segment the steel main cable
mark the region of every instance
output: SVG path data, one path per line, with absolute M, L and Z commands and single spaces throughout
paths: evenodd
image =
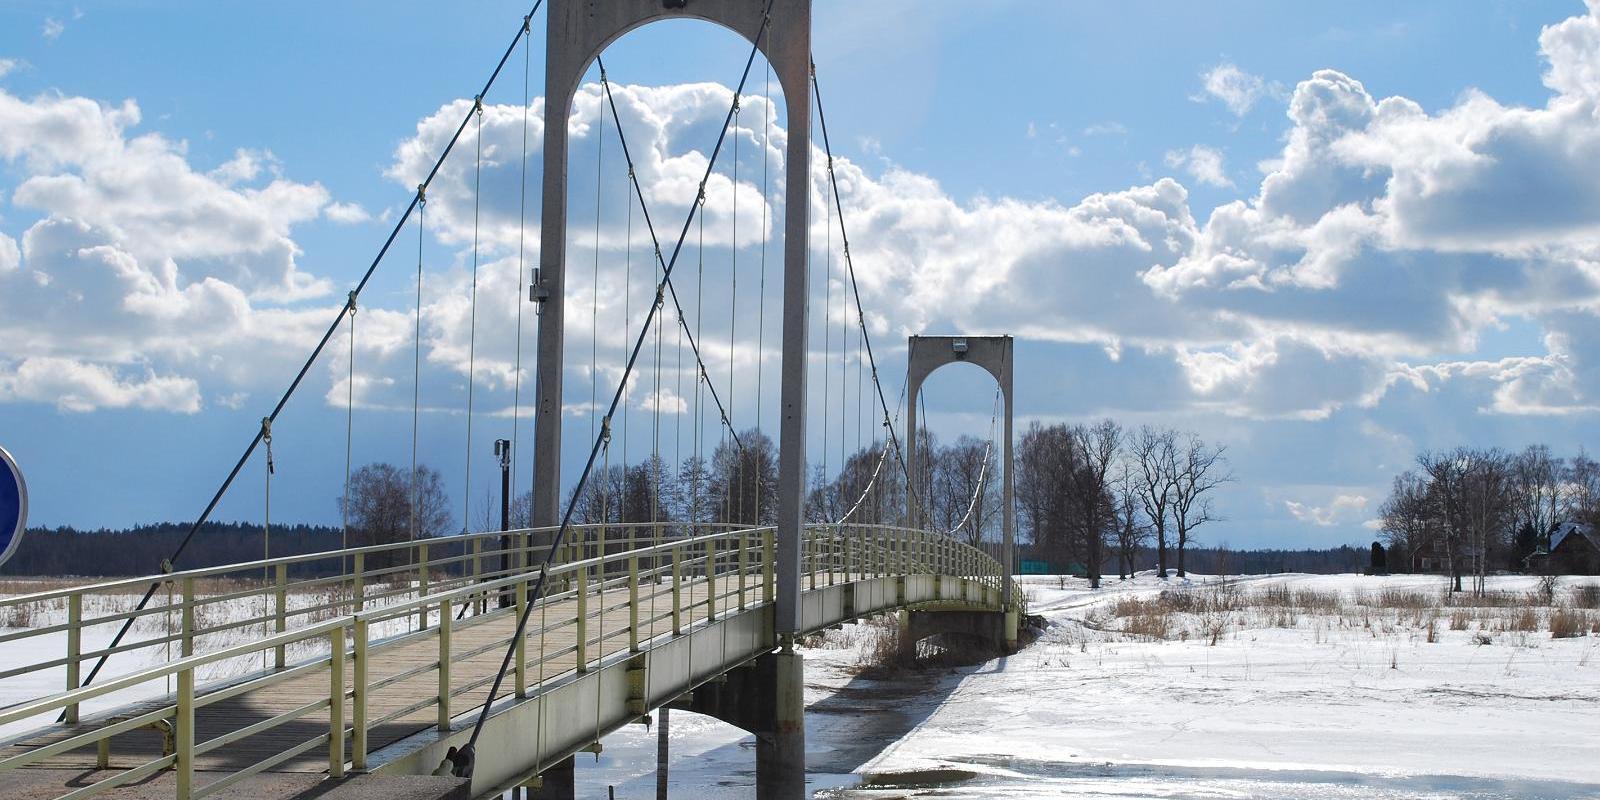
M 670 287 L 670 277 L 699 208 L 697 204 L 691 207 L 670 259 L 664 264 L 662 280 L 657 287 L 657 302 L 652 304 L 631 351 L 621 379 L 610 403 L 600 435 L 596 438 L 564 513 L 551 546 L 546 552 L 529 599 L 536 599 L 541 596 L 554 555 L 565 539 L 580 497 L 593 471 L 597 457 L 610 438 L 610 421 L 620 402 L 627 383 L 647 339 L 650 322 L 663 306 L 659 299 L 665 287 Z M 461 748 L 450 747 L 441 768 L 448 764 L 452 775 L 471 778 L 475 760 L 475 746 L 515 655 L 517 642 L 523 637 L 533 608 L 544 604 L 529 601 L 519 616 L 518 622 L 468 740 Z M 735 96 L 742 93 L 752 65 L 769 26 L 773 0 L 768 0 L 761 24 L 753 41 Z M 726 138 L 735 111 L 731 104 L 699 185 L 700 194 L 712 174 Z
M 951 538 L 955 538 L 956 533 L 967 524 L 974 512 L 985 487 L 985 480 L 988 473 L 988 468 L 993 452 L 999 410 L 1000 396 L 1000 390 L 996 388 L 989 433 L 982 462 L 974 491 L 962 518 L 949 530 L 948 534 Z M 982 520 L 977 520 L 981 526 Z
M 880 451 L 879 458 L 866 486 L 852 507 L 841 516 L 834 524 L 841 525 L 848 521 L 864 503 L 876 485 L 888 456 L 890 448 L 887 436 Z M 906 385 L 903 381 L 896 407 L 894 421 L 883 423 L 884 427 L 889 427 L 898 422 L 900 410 L 905 398 Z M 881 519 L 873 521 L 881 522 Z
M 817 118 L 823 137 L 827 174 L 833 197 L 839 223 L 844 259 L 850 280 L 850 286 L 856 309 L 862 344 L 867 358 L 872 380 L 882 413 L 882 417 L 887 423 L 890 419 L 890 413 L 879 375 L 870 337 L 867 330 L 864 312 L 845 225 L 841 197 L 836 178 L 827 125 L 814 62 L 812 62 L 810 72 L 813 94 L 817 104 Z M 887 425 L 888 435 L 894 447 L 897 461 L 907 481 L 908 503 L 917 502 L 917 490 L 904 458 L 903 452 L 892 425 Z
M 696 367 L 717 408 L 723 425 L 727 428 L 739 450 L 744 452 L 744 444 L 732 426 L 729 414 L 711 380 L 694 332 L 690 330 L 683 314 L 683 309 L 667 269 L 663 282 L 657 286 L 655 307 L 660 308 L 664 300 L 663 288 L 672 301 L 681 327 L 696 361 Z M 654 247 L 654 254 L 659 266 L 667 267 L 648 206 L 645 200 L 607 76 L 603 62 L 598 56 L 596 61 L 601 71 L 601 82 L 628 168 L 629 179 L 637 199 Z M 703 179 L 694 208 L 703 206 L 705 183 Z M 732 112 L 737 114 L 738 100 L 744 85 L 741 80 L 740 89 L 734 96 Z M 682 234 L 687 235 L 689 227 L 687 223 Z M 683 240 L 681 235 L 677 248 L 681 248 Z M 697 215 L 691 210 L 690 220 Z M 727 129 L 725 124 L 723 132 L 725 138 Z M 678 256 L 674 249 L 673 260 Z
M 206 523 L 252 455 L 262 443 L 262 431 L 258 429 L 253 438 L 195 522 L 191 526 L 164 565 L 173 568 L 202 526 Z M 346 318 L 352 306 L 345 303 L 280 398 L 267 419 L 276 420 Z M 80 686 L 89 686 L 131 628 L 138 613 L 146 608 L 163 581 L 153 581 Z M 420 187 L 352 292 L 355 297 L 365 288 L 390 248 L 421 201 L 423 191 Z M 532 18 L 542 5 L 543 0 L 536 0 L 530 11 L 522 19 L 521 25 L 479 94 L 487 94 L 522 38 L 530 34 Z M 471 119 L 469 111 L 430 170 L 422 186 L 427 186 L 437 174 Z M 66 719 L 64 710 L 58 721 Z

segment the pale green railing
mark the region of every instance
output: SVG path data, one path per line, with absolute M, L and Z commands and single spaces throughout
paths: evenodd
M 0 647 L 38 647 L 43 637 L 65 634 L 64 649 L 0 673 L 0 681 L 65 667 L 62 692 L 0 710 L 0 727 L 33 720 L 43 726 L 8 743 L 57 732 L 67 736 L 40 746 L 7 748 L 0 774 L 90 746 L 97 748 L 96 768 L 109 769 L 112 737 L 149 726 L 170 732 L 170 752 L 62 795 L 88 797 L 170 768 L 176 771 L 178 798 L 202 797 L 324 747 L 330 776 L 367 769 L 369 731 L 433 707 L 439 728 L 448 729 L 459 696 L 480 689 L 494 677 L 452 675 L 452 664 L 512 646 L 513 632 L 458 647 L 464 631 L 522 613 L 533 581 L 554 534 L 553 529 L 474 534 L 310 554 L 57 589 L 0 599 L 0 613 L 15 619 L 66 613 L 65 621 L 5 633 Z M 769 603 L 774 593 L 773 529 L 702 525 L 694 535 L 673 524 L 646 524 L 573 527 L 550 569 L 541 609 L 515 647 L 508 692 L 524 698 L 551 680 L 590 669 L 611 653 L 639 651 L 657 640 Z M 886 526 L 810 525 L 803 548 L 802 587 L 811 589 L 870 578 L 919 574 L 957 577 L 997 608 L 1003 582 L 999 563 L 981 551 L 941 534 Z M 262 721 L 196 742 L 196 709 L 326 669 L 330 678 L 326 694 Z M 195 785 L 196 757 L 307 718 L 327 720 L 327 731 L 200 786 Z M 79 685 L 86 666 L 98 658 L 176 645 L 176 659 L 127 674 L 101 676 L 90 686 Z M 154 580 L 169 584 L 173 602 L 136 611 L 106 610 L 86 613 L 100 598 L 143 590 Z M 114 647 L 83 648 L 84 629 L 129 621 L 156 632 Z M 436 639 L 438 658 L 375 676 L 385 654 Z M 158 696 L 120 704 L 131 713 L 83 715 L 84 704 L 140 690 Z M 259 657 L 264 663 L 246 674 L 203 680 L 196 672 L 211 665 L 241 666 Z M 435 690 L 397 706 L 392 695 L 423 675 Z M 219 612 L 245 598 L 262 598 L 261 613 L 234 620 Z M 221 635 L 259 629 L 260 639 L 218 645 Z M 315 574 L 336 565 L 338 574 Z M 374 702 L 387 691 L 389 704 Z

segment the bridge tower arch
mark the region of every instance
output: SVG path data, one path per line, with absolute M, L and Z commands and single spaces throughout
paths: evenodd
M 540 267 L 538 292 L 546 298 L 538 326 L 535 422 L 533 525 L 559 525 L 561 496 L 561 445 L 569 126 L 572 100 L 585 71 L 608 45 L 632 30 L 662 19 L 691 18 L 715 23 L 734 31 L 758 47 L 780 82 L 790 123 L 787 138 L 777 526 L 775 562 L 774 626 L 783 650 L 774 654 L 774 734 L 759 739 L 757 758 L 758 797 L 800 799 L 804 793 L 803 663 L 790 645 L 800 629 L 801 548 L 804 532 L 806 353 L 808 338 L 808 247 L 810 167 L 811 0 L 662 0 L 548 0 Z
M 1013 338 L 1008 335 L 983 336 L 913 335 L 908 338 L 907 375 L 907 432 L 905 449 L 908 477 L 917 474 L 918 441 L 917 414 L 919 395 L 923 384 L 934 371 L 946 365 L 960 362 L 971 363 L 988 371 L 996 381 L 1003 397 L 1004 409 L 1002 463 L 1002 533 L 1003 595 L 1005 606 L 1007 646 L 1015 648 L 1019 611 L 1013 602 L 1013 576 L 1016 566 L 1014 551 L 1013 418 Z M 914 493 L 908 493 L 911 527 L 926 528 L 928 510 L 921 507 Z

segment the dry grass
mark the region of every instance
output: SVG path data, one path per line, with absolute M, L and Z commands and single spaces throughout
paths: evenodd
M 1341 628 L 1362 629 L 1380 637 L 1411 629 L 1418 640 L 1440 643 L 1444 626 L 1453 631 L 1477 631 L 1479 645 L 1493 642 L 1491 634 L 1514 634 L 1512 641 L 1527 641 L 1527 635 L 1549 630 L 1554 638 L 1569 638 L 1600 630 L 1600 618 L 1583 610 L 1600 607 L 1600 586 L 1586 585 L 1573 588 L 1570 593 L 1551 592 L 1554 597 L 1570 594 L 1570 604 L 1547 603 L 1543 590 L 1490 592 L 1483 595 L 1390 589 L 1354 595 L 1278 586 L 1247 592 L 1232 584 L 1214 584 L 1202 587 L 1168 589 L 1150 598 L 1120 597 L 1108 607 L 1116 631 L 1143 639 L 1203 639 L 1214 646 L 1232 630 L 1251 625 L 1292 629 L 1310 625 L 1321 636 L 1324 631 Z
M 1598 623 L 1591 623 L 1588 614 L 1583 610 L 1567 608 L 1558 608 L 1550 616 L 1548 624 L 1552 639 L 1575 638 L 1583 636 Z
M 1511 617 L 1505 629 L 1517 632 L 1535 632 L 1541 629 L 1541 617 L 1534 609 L 1522 609 L 1520 612 Z

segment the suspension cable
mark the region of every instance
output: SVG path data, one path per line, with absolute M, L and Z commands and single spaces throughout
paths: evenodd
M 209 521 L 212 514 L 262 441 L 262 432 L 259 429 L 205 507 L 165 562 L 175 566 L 201 527 Z M 343 306 L 283 393 L 267 418 L 276 420 L 343 322 L 349 306 Z M 357 296 L 365 288 L 389 249 L 421 202 L 422 192 L 420 187 L 353 290 Z M 531 29 L 530 21 L 544 1 L 536 0 L 488 78 L 480 95 L 486 94 L 497 79 L 518 43 Z M 81 685 L 89 686 L 131 628 L 137 615 L 130 614 L 104 651 Z M 470 120 L 470 113 L 465 116 L 431 168 L 422 186 L 427 186 L 437 174 Z M 162 581 L 153 581 L 132 611 L 142 611 L 159 589 Z M 64 710 L 60 719 L 66 718 Z
M 417 479 L 418 459 L 418 441 L 420 394 L 420 367 L 421 315 L 423 276 L 423 253 L 425 230 L 426 186 L 418 186 L 418 230 L 414 350 L 414 383 L 411 446 L 411 460 L 409 476 L 408 529 L 408 541 L 414 541 L 418 538 L 417 524 L 418 483 Z
M 483 97 L 474 98 L 474 110 L 477 122 L 474 191 L 473 241 L 472 250 L 473 263 L 470 298 L 469 345 L 469 364 L 467 388 L 467 404 L 464 497 L 463 502 L 463 534 L 470 530 L 472 438 L 474 403 L 476 324 L 476 309 L 479 261 L 479 244 L 483 116 Z
M 864 311 L 845 224 L 841 195 L 836 178 L 830 140 L 814 62 L 810 70 L 813 95 L 817 104 L 817 118 L 823 138 L 827 167 L 827 174 L 833 198 L 832 208 L 837 209 L 844 259 L 862 338 L 862 343 L 883 419 L 890 420 L 890 414 L 879 374 L 870 336 L 866 326 Z M 917 503 L 917 489 L 905 461 L 903 452 L 893 427 L 888 426 L 888 435 L 895 452 L 896 459 L 907 480 L 908 503 Z M 914 437 L 916 432 L 907 432 Z
M 879 458 L 866 485 L 853 505 L 837 520 L 835 524 L 841 525 L 848 521 L 865 502 L 877 483 L 890 451 L 889 441 L 886 437 L 881 448 Z M 900 410 L 904 403 L 907 386 L 903 381 L 893 420 L 882 423 L 886 428 L 898 423 Z
M 764 335 L 765 331 L 764 312 L 766 305 L 766 283 L 769 236 L 769 140 L 773 105 L 770 86 L 771 76 L 771 66 L 769 61 L 766 65 L 764 90 L 762 149 L 762 237 L 760 261 L 759 295 L 757 328 L 758 333 L 756 381 L 755 430 L 761 431 L 763 399 L 763 382 L 765 362 Z M 759 526 L 761 518 L 761 502 L 764 492 L 763 474 L 759 463 L 757 467 L 754 518 Z
M 343 501 L 341 505 L 341 549 L 348 549 L 349 521 L 349 499 L 352 470 L 353 440 L 353 398 L 354 386 L 357 297 L 353 290 L 347 297 L 349 309 L 348 329 L 349 343 L 349 372 L 347 378 L 347 416 L 346 457 Z
M 570 528 L 577 501 L 587 484 L 601 450 L 609 438 L 610 420 L 622 399 L 623 391 L 646 341 L 649 325 L 662 303 L 650 305 L 650 310 L 630 353 L 622 377 L 608 407 L 602 434 L 594 441 L 572 497 L 568 502 L 552 545 L 546 552 L 530 597 L 540 598 L 548 576 L 548 568 Z M 475 746 L 516 652 L 516 644 L 523 636 L 533 607 L 545 604 L 530 602 L 525 606 L 479 713 L 468 740 L 461 748 L 450 748 L 445 756 L 453 774 L 460 777 L 471 777 L 475 760 Z M 685 221 L 670 259 L 665 263 L 661 282 L 657 287 L 657 296 L 668 286 L 683 245 L 699 209 L 694 205 Z M 761 23 L 753 42 L 735 95 L 742 93 L 755 57 L 767 32 L 773 0 L 768 0 Z M 724 143 L 734 112 L 730 106 L 699 184 L 701 194 L 714 169 Z
M 531 38 L 527 29 L 530 20 L 525 19 L 523 40 L 524 52 L 524 73 L 522 107 L 522 144 L 519 191 L 520 202 L 519 211 L 517 277 L 513 284 L 517 299 L 516 306 L 515 362 L 513 376 L 513 406 L 511 440 L 512 450 L 510 485 L 517 486 L 517 466 L 521 451 L 519 445 L 520 421 L 520 380 L 522 376 L 523 314 L 522 288 L 520 284 L 525 267 L 525 235 L 527 212 L 527 179 L 529 119 L 531 102 L 530 96 Z
M 732 428 L 731 420 L 722 400 L 714 385 L 710 382 L 707 368 L 699 347 L 700 336 L 698 331 L 690 331 L 682 313 L 682 306 L 671 278 L 671 269 L 664 269 L 665 276 L 662 284 L 657 287 L 658 296 L 664 290 L 677 310 L 683 332 L 693 353 L 700 378 L 716 405 L 722 424 L 728 428 L 737 448 L 744 449 L 737 431 Z M 671 265 L 664 259 L 648 204 L 644 197 L 613 95 L 602 61 L 596 57 L 602 71 L 602 85 L 612 116 L 624 157 L 629 165 L 630 181 L 639 203 L 641 213 L 654 246 L 654 258 L 664 268 Z M 692 210 L 680 235 L 680 242 L 674 250 L 675 259 L 690 228 L 690 222 L 700 216 Z M 695 209 L 702 209 L 705 201 L 705 181 L 701 181 Z M 734 105 L 730 106 L 729 121 L 737 107 L 737 98 L 745 83 L 741 80 L 740 88 L 735 94 Z M 728 128 L 725 122 L 721 137 L 726 138 Z M 697 329 L 701 315 L 697 307 Z M 719 150 L 723 139 L 719 138 Z M 701 236 L 703 253 L 703 229 Z
M 965 512 L 960 520 L 949 531 L 949 535 L 953 538 L 967 523 L 972 516 L 977 506 L 980 497 L 986 487 L 985 483 L 989 463 L 992 456 L 999 410 L 1000 392 L 997 387 L 995 394 L 988 438 L 976 485 Z M 980 526 L 983 520 L 977 520 Z
M 832 271 L 832 226 L 833 208 L 830 204 L 826 209 L 824 262 L 825 268 L 822 278 L 825 290 L 824 315 L 823 327 L 824 335 L 824 354 L 820 363 L 823 380 L 822 406 L 823 410 L 823 425 L 819 436 L 821 456 L 821 479 L 825 486 L 828 479 L 828 431 L 830 424 L 831 398 L 830 382 L 831 338 Z
M 730 310 L 728 369 L 729 415 L 731 419 L 736 400 L 735 364 L 738 312 L 738 255 L 739 251 L 738 228 L 739 162 L 740 122 L 740 97 L 736 94 L 733 100 L 733 106 L 735 111 L 732 162 L 732 227 Z M 726 519 L 743 520 L 743 491 L 744 459 L 740 452 L 737 456 L 734 476 L 723 476 L 732 479 L 724 513 Z M 736 516 L 734 505 L 735 494 L 738 499 Z

